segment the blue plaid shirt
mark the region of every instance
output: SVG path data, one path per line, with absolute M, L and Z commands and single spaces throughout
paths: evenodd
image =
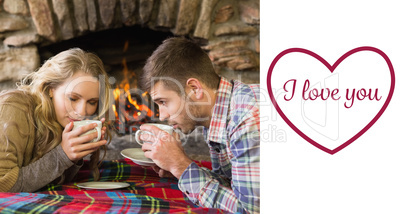
M 204 207 L 208 207 L 219 208 L 233 212 L 248 213 L 259 213 L 260 209 L 260 125 L 259 98 L 259 85 L 247 85 L 237 81 L 229 81 L 222 77 L 220 83 L 217 93 L 217 97 L 210 125 L 208 129 L 204 128 L 205 138 L 210 149 L 211 160 L 212 164 L 212 171 L 201 167 L 194 163 L 190 164 L 179 180 L 179 187 L 190 199 L 194 203 Z

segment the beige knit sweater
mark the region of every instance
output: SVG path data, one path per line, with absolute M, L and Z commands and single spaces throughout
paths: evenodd
M 28 109 L 29 103 L 33 100 L 27 95 L 18 91 L 14 91 L 9 96 L 0 95 L 0 192 L 32 192 L 37 190 L 54 181 L 64 173 L 67 181 L 71 180 L 82 166 L 82 161 L 77 165 L 70 161 L 59 144 L 48 153 L 38 160 L 34 162 L 31 161 L 35 156 L 34 152 L 35 136 L 35 128 L 34 121 L 28 121 L 28 113 L 33 114 L 33 109 Z

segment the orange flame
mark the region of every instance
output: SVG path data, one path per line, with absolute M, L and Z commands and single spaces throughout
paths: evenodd
M 112 107 L 115 114 L 115 117 L 118 118 L 118 115 L 115 104 L 113 104 Z
M 123 73 L 124 79 L 120 84 L 116 86 L 116 88 L 113 92 L 114 97 L 116 104 L 112 106 L 114 112 L 117 120 L 119 118 L 119 114 L 117 108 L 121 110 L 125 108 L 122 106 L 118 106 L 121 102 L 122 93 L 125 93 L 126 98 L 130 105 L 123 104 L 130 110 L 122 112 L 124 117 L 120 119 L 126 119 L 126 121 L 130 121 L 130 118 L 136 121 L 140 120 L 144 112 L 148 117 L 153 117 L 154 113 L 147 105 L 143 104 L 138 104 L 137 100 L 133 99 L 130 92 L 130 88 L 131 88 L 129 83 L 130 79 L 134 78 L 134 81 L 131 81 L 133 83 L 133 87 L 137 88 L 137 80 L 135 77 L 135 73 L 129 71 L 125 57 L 122 61 L 123 69 Z M 126 40 L 124 47 L 123 52 L 126 52 L 129 46 Z M 145 93 L 141 94 L 142 98 L 147 99 L 148 92 L 143 92 Z M 131 109 L 131 105 L 135 108 L 136 109 Z M 126 102 L 125 98 L 123 102 Z

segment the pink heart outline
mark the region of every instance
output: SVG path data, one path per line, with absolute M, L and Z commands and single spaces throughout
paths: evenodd
M 363 46 L 351 50 L 340 57 L 332 66 L 325 60 L 317 54 L 313 52 L 306 49 L 298 48 L 291 48 L 283 51 L 275 57 L 270 66 L 268 72 L 267 78 L 267 82 L 268 92 L 271 100 L 277 111 L 287 124 L 299 135 L 311 144 L 319 149 L 332 155 L 338 152 L 348 146 L 362 135 L 378 120 L 385 110 L 389 104 L 391 100 L 394 91 L 395 85 L 395 77 L 394 70 L 392 64 L 390 60 L 386 54 L 380 50 L 376 48 L 367 46 Z M 295 126 L 286 116 L 282 111 L 277 102 L 273 94 L 272 87 L 271 79 L 273 70 L 275 66 L 279 59 L 285 55 L 290 53 L 297 52 L 303 53 L 311 56 L 317 59 L 327 67 L 332 74 L 336 68 L 343 60 L 351 55 L 361 51 L 371 51 L 376 53 L 382 56 L 386 62 L 389 68 L 391 77 L 391 83 L 389 92 L 386 100 L 384 104 L 380 110 L 370 122 L 360 131 L 347 141 L 336 148 L 332 150 L 327 148 L 323 146 L 306 135 Z

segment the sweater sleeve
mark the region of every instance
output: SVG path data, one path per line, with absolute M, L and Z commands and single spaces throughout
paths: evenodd
M 19 172 L 18 178 L 15 184 L 8 192 L 33 192 L 52 182 L 54 180 L 62 175 L 66 169 L 70 168 L 74 164 L 68 158 L 62 149 L 61 145 L 59 145 L 52 150 L 36 161 L 20 169 Z
M 27 101 L 19 96 L 12 96 L 0 100 L 0 192 L 32 192 L 46 185 L 62 175 L 68 168 L 76 166 L 68 158 L 62 149 L 60 145 L 56 147 L 35 162 L 32 162 L 33 153 L 35 141 L 35 128 L 33 122 L 28 120 L 28 115 L 33 113 L 27 106 Z M 76 173 L 77 169 L 72 171 Z
M 34 128 L 30 126 L 27 116 L 28 110 L 24 105 L 15 103 L 14 100 L 1 100 L 0 105 L 0 178 L 0 192 L 8 192 L 15 184 L 19 175 L 20 167 L 26 165 L 31 160 L 33 147 L 33 136 Z

